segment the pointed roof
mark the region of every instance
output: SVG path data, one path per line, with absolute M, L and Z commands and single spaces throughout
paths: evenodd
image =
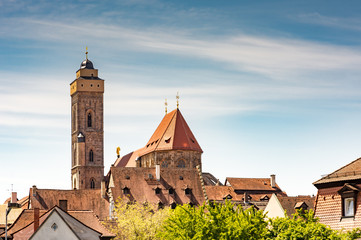
M 179 109 L 177 109 L 165 115 L 161 122 L 157 128 L 144 148 L 142 155 L 144 155 L 150 152 L 162 150 L 190 150 L 197 151 L 202 153 L 203 152 L 197 141 L 184 118 L 181 113 Z

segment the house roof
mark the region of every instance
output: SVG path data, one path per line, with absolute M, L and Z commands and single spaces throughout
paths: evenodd
M 11 224 L 16 220 L 23 210 L 22 208 L 14 208 L 13 210 L 12 208 L 8 215 L 7 220 L 8 220 L 8 224 Z M 6 204 L 1 204 L 0 207 L 0 225 L 4 225 L 5 227 L 6 219 L 6 210 L 8 205 Z
M 353 180 L 361 179 L 361 158 L 359 158 L 331 173 L 312 183 L 316 186 L 320 184 L 335 182 L 339 182 Z
M 261 191 L 278 192 L 282 192 L 282 191 L 278 185 L 276 183 L 276 187 L 274 188 L 271 187 L 271 182 L 270 178 L 232 178 L 228 177 L 227 179 L 226 177 L 226 184 L 224 185 L 231 185 L 234 190 L 243 191 Z
M 111 167 L 110 173 L 109 187 L 112 193 L 114 200 L 117 200 L 119 197 L 126 201 L 148 202 L 154 204 L 161 203 L 167 206 L 173 203 L 180 204 L 192 203 L 195 204 L 200 204 L 204 202 L 204 197 L 198 173 L 196 169 L 185 169 L 177 168 L 173 169 L 169 168 L 160 170 L 160 181 L 156 181 L 156 175 L 155 168 L 132 168 L 128 167 L 124 168 L 115 167 Z M 191 194 L 185 194 L 185 189 L 187 188 L 191 189 Z M 125 194 L 123 189 L 129 188 L 129 194 Z M 175 189 L 173 194 L 168 193 L 170 188 Z M 160 194 L 156 194 L 155 189 L 160 188 Z
M 14 222 L 8 229 L 8 234 L 10 235 L 31 224 L 34 220 L 34 209 L 22 209 L 22 211 L 21 213 Z M 44 215 L 47 211 L 48 210 L 41 210 L 40 209 L 39 214 L 40 217 Z M 4 237 L 4 233 L 3 235 L 0 235 L 0 237 Z
M 66 212 L 81 222 L 85 225 L 101 233 L 102 233 L 102 237 L 115 237 L 115 235 L 107 230 L 101 223 L 99 219 L 94 213 L 94 212 L 89 210 L 85 211 L 80 211 L 73 210 Z
M 94 230 L 100 233 L 104 237 L 115 237 L 115 235 L 110 232 L 102 225 L 97 217 L 94 212 L 89 210 L 85 211 L 71 210 L 66 213 L 62 210 L 56 206 L 51 209 L 46 211 L 47 210 L 39 210 L 39 224 L 41 225 L 50 214 L 55 210 L 67 221 L 70 226 L 75 228 L 75 232 L 80 231 L 79 224 L 74 224 L 75 221 L 81 222 L 85 226 Z M 9 227 L 8 234 L 10 235 L 17 234 L 17 237 L 30 237 L 33 233 L 34 225 L 33 227 L 34 217 L 34 209 L 25 209 L 22 213 L 10 228 Z M 69 215 L 74 219 L 72 219 L 64 215 Z
M 50 209 L 55 206 L 59 205 L 59 200 L 67 200 L 67 210 L 91 210 L 102 220 L 106 218 L 109 214 L 109 203 L 107 199 L 101 197 L 101 189 L 62 190 L 52 189 L 35 189 L 36 193 L 33 193 L 33 188 L 30 188 L 30 204 L 32 208 L 46 209 Z
M 285 196 L 280 196 L 278 195 L 277 197 L 284 210 L 286 211 L 287 215 L 291 217 L 296 211 L 295 207 L 300 207 L 304 204 L 308 205 L 307 206 L 307 210 L 314 209 L 315 201 L 315 197 L 313 196 L 291 196 L 293 197 Z
M 145 146 L 120 158 L 117 159 L 114 164 L 115 167 L 136 167 L 136 158 L 143 156 L 151 152 L 157 151 L 176 150 L 186 150 L 195 151 L 203 153 L 201 148 L 181 113 L 179 109 L 177 109 L 165 115 L 161 122 Z
M 28 208 L 29 197 L 27 196 L 24 197 L 19 200 L 17 200 L 17 203 L 20 204 L 21 208 L 26 209 Z M 11 199 L 10 197 L 5 200 L 4 204 L 8 204 L 9 201 L 10 203 Z

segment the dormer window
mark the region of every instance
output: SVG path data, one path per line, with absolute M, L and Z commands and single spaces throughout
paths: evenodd
M 192 191 L 191 189 L 187 187 L 185 190 L 185 194 L 188 195 L 189 195 L 193 192 Z
M 356 208 L 357 195 L 359 191 L 360 190 L 356 187 L 350 184 L 346 184 L 337 192 L 341 195 L 342 203 L 341 201 L 342 207 L 342 216 L 346 218 L 347 217 L 353 217 L 355 216 Z
M 228 194 L 222 198 L 224 199 L 228 199 L 228 200 L 232 199 L 232 198 L 231 194 Z
M 170 195 L 173 195 L 175 192 L 173 188 L 170 188 L 168 191 Z
M 161 190 L 158 186 L 156 189 L 155 187 L 155 194 L 159 195 L 160 193 L 161 195 Z
M 170 206 L 172 208 L 170 209 L 175 209 L 177 205 L 174 201 Z
M 125 195 L 129 195 L 130 193 L 130 189 L 128 187 L 124 187 L 123 190 L 123 194 Z

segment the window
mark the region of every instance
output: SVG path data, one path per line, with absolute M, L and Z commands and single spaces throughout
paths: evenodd
M 171 188 L 169 190 L 169 194 L 172 195 L 173 195 L 175 191 L 173 190 L 175 189 Z
M 88 113 L 87 122 L 88 127 L 92 127 L 92 114 L 90 113 Z
M 161 193 L 161 190 L 158 186 L 155 190 L 155 192 L 157 195 Z
M 192 191 L 190 188 L 186 188 L 185 190 L 185 194 L 188 195 L 189 195 L 193 192 Z
M 124 187 L 123 190 L 123 194 L 125 195 L 129 195 L 130 193 L 130 189 L 126 187 Z
M 179 160 L 178 163 L 177 167 L 180 168 L 185 168 L 185 164 L 184 160 Z
M 89 160 L 90 162 L 94 162 L 94 157 L 93 150 L 90 150 L 89 155 Z
M 177 205 L 174 201 L 171 205 L 171 209 L 175 209 Z
M 341 195 L 342 203 L 342 217 L 353 217 L 355 216 L 356 208 L 356 200 L 359 189 L 356 187 L 350 184 L 347 184 L 347 183 L 337 192 Z
M 163 168 L 167 168 L 168 167 L 168 163 L 165 159 L 163 162 L 162 160 L 161 167 Z
M 95 188 L 95 183 L 94 179 L 91 179 L 90 184 L 90 188 L 93 189 Z
M 345 217 L 349 217 L 354 216 L 354 199 L 353 197 L 349 197 L 347 198 L 343 198 L 344 211 L 344 215 Z

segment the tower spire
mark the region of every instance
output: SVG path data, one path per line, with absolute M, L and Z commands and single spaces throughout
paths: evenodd
M 179 93 L 178 91 L 176 96 L 177 104 L 177 109 L 179 109 Z
M 167 105 L 168 107 L 167 99 L 165 99 L 165 114 L 167 114 Z

